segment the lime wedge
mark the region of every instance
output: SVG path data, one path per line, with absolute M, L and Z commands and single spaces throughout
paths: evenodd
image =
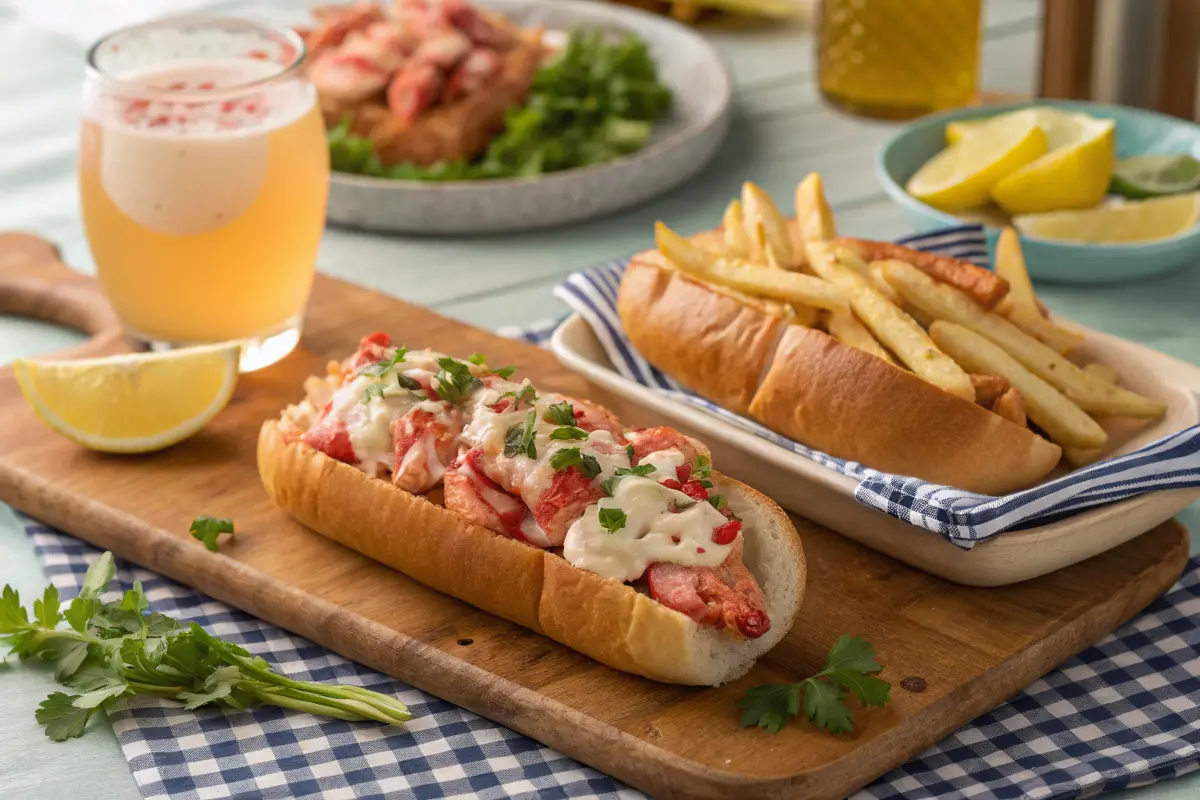
M 1191 192 L 1200 189 L 1200 161 L 1188 154 L 1151 154 L 1121 160 L 1116 164 L 1110 188 L 1111 192 L 1133 199 L 1138 199 Z

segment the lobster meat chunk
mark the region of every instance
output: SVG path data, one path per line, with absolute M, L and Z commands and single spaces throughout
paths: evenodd
M 411 124 L 425 111 L 433 105 L 439 95 L 443 81 L 443 74 L 434 64 L 419 62 L 414 59 L 399 71 L 391 81 L 387 90 L 387 103 L 394 116 L 402 123 Z
M 441 482 L 449 464 L 456 459 L 458 451 L 458 437 L 462 429 L 462 416 L 458 409 L 443 402 L 444 410 L 436 414 L 424 408 L 415 408 L 393 424 L 394 456 L 393 483 L 400 488 L 413 493 L 429 492 Z
M 707 456 L 709 452 L 698 449 L 694 441 L 673 428 L 662 426 L 660 427 L 638 428 L 625 431 L 624 437 L 633 447 L 633 463 L 638 465 L 647 455 L 664 450 L 679 450 L 687 463 L 694 462 L 700 454 Z
M 444 494 L 446 507 L 464 517 L 467 521 L 487 528 L 497 533 L 541 547 L 549 547 L 550 544 L 522 501 L 509 493 L 484 473 L 481 462 L 483 455 L 482 448 L 474 448 L 462 454 L 451 466 L 444 476 Z
M 742 560 L 743 544 L 739 538 L 723 563 L 717 567 L 691 566 L 660 562 L 650 565 L 646 572 L 651 597 L 666 606 L 685 614 L 698 623 L 736 631 L 745 638 L 758 638 L 770 629 L 770 620 L 765 612 L 762 591 Z

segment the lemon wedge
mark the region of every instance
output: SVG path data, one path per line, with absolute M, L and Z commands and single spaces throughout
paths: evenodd
M 1192 228 L 1200 218 L 1200 192 L 1133 202 L 1118 203 L 1092 209 L 1017 216 L 1013 222 L 1021 232 L 1031 236 L 1045 239 L 1091 243 L 1122 243 L 1154 241 L 1179 235 Z
M 1009 214 L 1026 214 L 1090 208 L 1101 202 L 1108 192 L 1115 163 L 1115 121 L 1099 119 L 1083 114 L 1059 114 L 1048 116 L 1044 114 L 1034 117 L 1047 135 L 1048 152 L 1040 158 L 1004 177 L 992 187 L 991 196 Z
M 1033 106 L 1019 109 L 1000 115 L 951 122 L 947 124 L 944 131 L 947 145 L 953 145 L 976 132 L 986 124 L 1002 117 L 1020 117 L 1029 118 L 1046 133 L 1048 148 L 1052 150 L 1062 146 L 1065 139 L 1069 138 L 1077 123 L 1073 118 L 1081 115 L 1047 106 Z
M 235 343 L 183 349 L 161 353 L 143 353 L 69 361 L 17 360 L 14 364 L 15 375 L 26 400 L 48 426 L 88 449 L 118 453 L 147 453 L 173 445 L 198 432 L 228 404 L 237 380 L 240 346 Z
M 954 210 L 982 206 L 988 201 L 992 187 L 1002 179 L 1044 155 L 1047 150 L 1047 137 L 1030 115 L 1002 115 L 987 122 L 970 135 L 939 153 L 922 166 L 906 185 L 906 190 L 917 199 L 944 210 Z

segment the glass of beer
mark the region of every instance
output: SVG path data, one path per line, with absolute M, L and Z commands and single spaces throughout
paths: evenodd
M 232 340 L 242 343 L 241 371 L 257 370 L 284 357 L 299 341 L 303 311 L 311 289 L 328 192 L 329 164 L 324 125 L 313 87 L 301 76 L 304 42 L 292 30 L 245 20 L 192 17 L 161 20 L 118 31 L 97 42 L 88 52 L 78 176 L 84 224 L 102 288 L 132 338 L 155 350 Z
M 830 102 L 854 114 L 889 119 L 904 119 L 968 104 L 974 97 L 980 54 L 981 0 L 822 0 L 818 25 L 818 69 L 821 94 Z

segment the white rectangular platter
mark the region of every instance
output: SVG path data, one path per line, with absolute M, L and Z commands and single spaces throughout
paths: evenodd
M 669 398 L 616 373 L 588 322 L 575 313 L 556 330 L 550 346 L 563 364 L 614 395 L 672 421 L 679 429 L 708 443 L 723 471 L 750 483 L 789 510 L 817 522 L 863 544 L 933 574 L 967 585 L 996 586 L 1019 582 L 1074 564 L 1125 542 L 1175 515 L 1200 497 L 1200 488 L 1171 490 L 1147 494 L 1092 509 L 1052 524 L 999 534 L 965 551 L 935 533 L 921 529 L 858 503 L 854 497 L 856 481 L 691 406 Z M 1195 425 L 1200 419 L 1196 398 L 1200 393 L 1200 369 L 1130 342 L 1076 325 L 1069 326 L 1085 335 L 1088 341 L 1079 351 L 1080 359 L 1105 363 L 1116 370 L 1122 385 L 1167 403 L 1168 414 L 1146 426 L 1114 450 L 1114 455 L 1129 452 L 1164 436 Z

